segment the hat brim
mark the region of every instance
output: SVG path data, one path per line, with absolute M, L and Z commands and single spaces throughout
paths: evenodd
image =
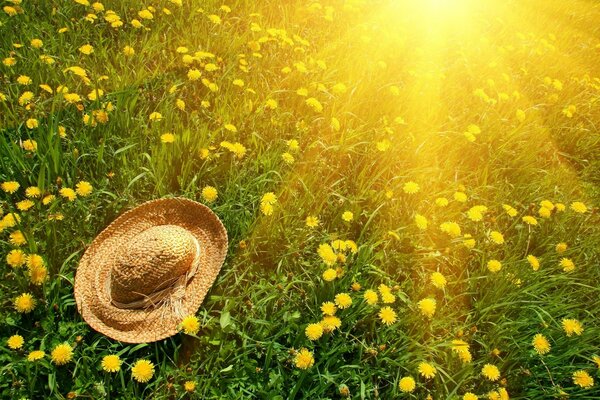
M 85 252 L 81 259 L 76 272 L 74 290 L 78 310 L 84 319 L 93 329 L 113 339 L 129 343 L 141 343 L 157 341 L 176 334 L 182 317 L 174 314 L 169 307 L 161 306 L 144 309 L 121 309 L 112 304 L 109 294 L 109 286 L 110 272 L 114 262 L 114 255 L 119 247 L 147 229 L 161 225 L 177 225 L 189 231 L 199 242 L 202 249 L 200 259 L 200 269 L 188 282 L 182 304 L 182 316 L 196 313 L 217 276 L 226 256 L 228 243 L 227 232 L 218 217 L 207 207 L 197 202 L 183 198 L 172 198 L 149 201 L 121 215 L 99 234 Z

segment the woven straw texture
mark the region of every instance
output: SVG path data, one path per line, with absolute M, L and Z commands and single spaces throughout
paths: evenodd
M 149 201 L 121 215 L 97 236 L 81 258 L 75 277 L 75 296 L 79 312 L 92 328 L 114 339 L 129 343 L 151 342 L 163 339 L 178 332 L 178 326 L 185 315 L 195 314 L 218 274 L 226 256 L 228 242 L 226 230 L 217 216 L 205 205 L 183 198 L 174 198 Z

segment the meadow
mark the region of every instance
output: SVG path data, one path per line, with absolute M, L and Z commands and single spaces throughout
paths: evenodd
M 355 0 L 155 0 L 151 2 L 67 0 L 0 0 L 0 398 L 25 399 L 462 399 L 599 399 L 600 391 L 600 5 L 595 1 Z M 158 342 L 133 345 L 114 341 L 90 328 L 77 311 L 72 285 L 79 260 L 96 235 L 120 214 L 148 200 L 179 196 L 205 203 L 221 218 L 229 235 L 229 250 L 224 266 L 197 314 L 189 317 L 178 335 Z

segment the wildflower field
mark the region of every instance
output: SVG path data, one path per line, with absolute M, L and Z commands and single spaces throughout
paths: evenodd
M 600 399 L 600 3 L 589 0 L 371 0 L 154 0 L 150 2 L 73 0 L 0 0 L 0 399 L 467 399 Z M 178 196 L 203 202 L 221 218 L 230 238 L 227 259 L 197 314 L 183 319 L 180 333 L 157 343 L 123 344 L 93 330 L 78 313 L 73 292 L 74 274 L 87 245 L 116 217 L 146 200 Z

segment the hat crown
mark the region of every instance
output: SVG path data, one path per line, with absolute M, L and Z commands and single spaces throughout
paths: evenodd
M 199 248 L 197 240 L 184 228 L 174 225 L 158 225 L 145 230 L 120 247 L 116 262 L 111 271 L 110 291 L 113 302 L 120 303 L 126 305 L 136 302 L 140 302 L 159 291 L 170 287 L 179 279 L 187 274 L 198 254 Z

